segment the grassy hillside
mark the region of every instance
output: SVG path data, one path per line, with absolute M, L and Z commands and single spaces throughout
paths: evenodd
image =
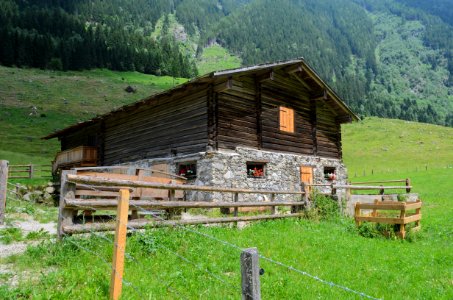
M 344 159 L 354 180 L 410 178 L 423 203 L 422 231 L 406 240 L 364 237 L 359 235 L 352 219 L 335 219 L 320 221 L 308 219 L 259 222 L 242 229 L 223 227 L 192 227 L 190 231 L 174 228 L 151 230 L 128 237 L 125 279 L 132 285 L 124 285 L 123 299 L 149 298 L 154 299 L 186 298 L 191 299 L 236 299 L 240 297 L 240 251 L 221 244 L 218 239 L 244 247 L 257 247 L 262 255 L 333 282 L 378 298 L 391 299 L 452 299 L 451 271 L 453 267 L 453 225 L 450 219 L 453 213 L 451 181 L 453 169 L 445 166 L 453 164 L 453 128 L 387 119 L 368 118 L 363 121 L 343 126 Z M 107 71 L 56 73 L 43 71 L 0 68 L 1 103 L 0 110 L 0 157 L 19 163 L 49 161 L 57 147 L 57 142 L 41 142 L 37 138 L 77 120 L 81 120 L 180 82 L 182 79 L 148 77 L 133 73 L 118 73 Z M 100 237 L 93 235 L 67 239 L 61 243 L 49 241 L 28 248 L 25 254 L 0 259 L 0 266 L 8 271 L 0 275 L 0 299 L 52 298 L 65 299 L 107 298 L 111 267 L 103 261 L 110 261 L 112 256 L 112 235 Z M 353 299 L 353 294 L 317 281 L 261 259 L 260 263 L 266 273 L 260 277 L 263 299 L 297 299 L 302 295 L 309 299 Z M 47 209 L 40 205 L 22 204 L 10 199 L 7 208 L 7 221 L 11 212 L 40 211 Z M 137 94 L 126 94 L 123 90 L 130 83 L 138 88 Z M 38 113 L 46 116 L 29 116 L 32 104 L 38 107 Z M 194 234 L 192 230 L 213 236 L 217 241 Z M 14 277 L 17 285 L 4 284 Z
M 160 77 L 133 72 L 117 72 L 106 70 L 97 70 L 78 72 L 65 72 L 45 71 L 34 69 L 23 69 L 0 67 L 0 129 L 0 157 L 11 160 L 12 163 L 49 163 L 59 146 L 56 140 L 44 141 L 39 139 L 55 130 L 60 129 L 79 121 L 83 121 L 121 106 L 138 100 L 157 92 L 170 88 L 175 85 L 183 83 L 186 79 L 182 79 L 164 76 Z M 136 89 L 136 93 L 127 93 L 124 89 L 130 85 Z M 33 107 L 37 108 L 35 115 Z
M 344 161 L 348 168 L 350 176 L 367 174 L 376 173 L 396 173 L 411 172 L 420 170 L 445 168 L 449 165 L 453 169 L 453 128 L 427 124 L 398 120 L 374 118 L 366 118 L 364 121 L 343 125 L 342 129 Z

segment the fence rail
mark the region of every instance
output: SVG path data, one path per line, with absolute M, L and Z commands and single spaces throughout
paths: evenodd
M 134 216 L 128 225 L 133 228 L 142 228 L 152 226 L 157 227 L 166 226 L 223 223 L 297 217 L 303 216 L 298 212 L 305 203 L 307 194 L 302 191 L 276 191 L 205 186 L 185 185 L 183 180 L 165 178 L 106 173 L 94 173 L 81 170 L 69 170 L 62 173 L 62 182 L 60 202 L 60 214 L 58 230 L 59 235 L 97 231 L 109 231 L 114 229 L 113 224 L 97 222 L 103 218 L 99 216 L 93 217 L 91 223 L 79 224 L 76 217 L 79 211 L 110 211 L 117 208 L 118 190 L 126 188 L 131 190 L 130 206 Z M 234 216 L 184 220 L 171 220 L 175 210 L 188 209 L 191 208 L 207 208 L 234 209 Z M 194 192 L 208 192 L 229 193 L 233 195 L 234 201 L 230 202 L 212 202 L 184 201 L 183 191 Z M 166 210 L 168 219 L 158 221 L 140 218 L 139 209 Z M 271 214 L 250 216 L 238 216 L 239 208 L 246 207 L 267 207 L 271 208 Z M 240 194 L 265 194 L 270 195 L 270 202 L 262 202 L 238 201 Z M 292 195 L 297 199 L 290 201 L 276 201 L 276 196 L 281 194 Z M 291 207 L 291 214 L 277 214 L 276 207 Z
M 411 230 L 419 230 L 420 228 L 421 212 L 422 202 L 418 200 L 414 202 L 376 201 L 373 203 L 355 203 L 355 214 L 354 218 L 358 227 L 363 221 L 387 224 L 395 224 L 400 225 L 399 234 L 404 240 L 406 233 L 406 225 L 415 221 L 416 227 Z M 383 215 L 379 214 L 378 210 L 394 211 L 392 210 L 400 211 L 399 216 Z M 362 214 L 362 210 L 372 210 L 372 212 L 365 215 Z M 415 210 L 415 213 L 407 213 L 411 210 Z
M 23 164 L 19 165 L 9 165 L 8 173 L 10 179 L 25 179 L 42 178 L 51 177 L 52 168 L 51 165 L 28 164 Z

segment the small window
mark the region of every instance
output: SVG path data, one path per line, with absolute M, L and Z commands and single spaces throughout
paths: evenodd
M 279 109 L 279 116 L 280 130 L 283 131 L 287 132 L 294 133 L 294 110 L 286 107 L 280 106 Z
M 324 167 L 324 178 L 327 180 L 331 181 L 336 180 L 336 171 L 335 167 Z
M 266 167 L 266 163 L 262 162 L 247 162 L 247 176 L 250 178 L 261 178 L 265 177 Z
M 197 173 L 196 162 L 185 162 L 183 163 L 179 163 L 177 166 L 178 171 L 178 175 L 185 177 L 188 179 L 192 179 L 196 178 Z

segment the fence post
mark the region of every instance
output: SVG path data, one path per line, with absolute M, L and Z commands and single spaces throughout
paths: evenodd
M 65 209 L 65 198 L 71 199 L 75 198 L 76 185 L 67 181 L 67 174 L 75 174 L 78 172 L 75 170 L 63 170 L 61 175 L 60 188 L 59 212 L 57 232 L 60 239 L 62 238 L 64 234 L 63 227 L 66 225 L 73 225 L 73 219 L 77 213 L 77 210 L 69 209 Z
M 410 193 L 411 189 L 410 187 L 411 183 L 409 178 L 407 178 L 406 181 L 406 192 L 409 193 Z
M 242 300 L 261 300 L 260 282 L 259 275 L 260 277 L 259 257 L 257 248 L 249 248 L 244 250 L 243 250 L 240 257 L 241 261 L 242 291 Z
M 117 212 L 117 219 L 115 235 L 114 249 L 112 267 L 110 290 L 110 299 L 115 300 L 119 299 L 121 294 L 122 288 L 122 283 L 124 267 L 124 260 L 126 244 L 127 225 L 128 219 L 129 207 L 129 203 L 130 193 L 128 189 L 122 189 L 119 191 L 120 197 L 118 201 Z
M 235 203 L 239 201 L 239 193 L 235 192 L 237 193 L 234 193 L 234 201 Z M 237 217 L 238 215 L 238 207 L 234 207 L 234 217 Z
M 0 225 L 4 224 L 5 215 L 6 207 L 7 184 L 8 178 L 8 168 L 9 162 L 5 160 L 1 160 L 0 163 Z
M 32 179 L 34 175 L 34 167 L 31 163 L 29 166 L 29 179 Z

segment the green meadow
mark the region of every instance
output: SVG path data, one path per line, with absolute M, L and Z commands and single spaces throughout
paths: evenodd
M 237 299 L 241 298 L 240 277 L 239 248 L 257 247 L 261 255 L 286 265 L 282 266 L 261 258 L 260 263 L 265 272 L 260 278 L 263 299 L 364 299 L 359 295 L 342 289 L 337 286 L 320 282 L 295 270 L 303 271 L 329 282 L 381 299 L 453 299 L 453 184 L 453 128 L 387 119 L 367 118 L 363 121 L 343 126 L 343 155 L 352 181 L 410 178 L 416 192 L 423 201 L 421 231 L 409 234 L 406 240 L 381 236 L 367 237 L 361 236 L 352 219 L 336 215 L 318 216 L 308 214 L 307 218 L 257 222 L 243 228 L 221 226 L 154 229 L 133 233 L 128 238 L 122 299 Z M 32 79 L 32 85 L 19 97 L 11 88 L 3 92 L 0 115 L 1 136 L 0 143 L 0 156 L 15 163 L 32 162 L 38 163 L 50 160 L 58 145 L 38 138 L 55 129 L 111 109 L 113 105 L 128 103 L 174 84 L 172 79 L 155 78 L 161 83 L 150 84 L 136 73 L 119 73 L 108 71 L 93 71 L 56 74 L 52 72 L 0 68 L 4 74 L 23 72 Z M 46 237 L 35 246 L 29 246 L 25 253 L 0 259 L 0 267 L 7 267 L 8 271 L 0 273 L 0 299 L 108 299 L 113 245 L 112 234 L 93 234 L 69 237 L 60 242 Z M 37 210 L 50 212 L 39 218 L 47 220 L 53 215 L 56 220 L 56 209 L 10 199 L 8 213 L 20 212 L 34 216 Z M 36 90 L 38 112 L 46 113 L 46 117 L 28 118 L 32 90 Z M 88 92 L 81 87 L 79 92 L 85 95 L 70 96 L 77 89 L 67 82 L 75 80 L 81 86 L 99 85 Z M 62 98 L 69 99 L 71 109 L 65 110 L 66 104 L 47 103 L 44 99 L 51 99 L 51 95 L 60 102 Z M 81 99 L 92 99 L 92 110 L 85 115 Z M 122 90 L 131 83 L 138 88 L 137 94 L 127 94 Z M 26 88 L 1 76 L 2 84 L 14 85 L 18 91 Z M 51 85 L 45 84 L 46 80 L 56 80 Z M 10 284 L 14 274 L 16 283 Z M 54 90 L 54 84 L 61 92 Z M 25 80 L 23 75 L 17 80 Z

